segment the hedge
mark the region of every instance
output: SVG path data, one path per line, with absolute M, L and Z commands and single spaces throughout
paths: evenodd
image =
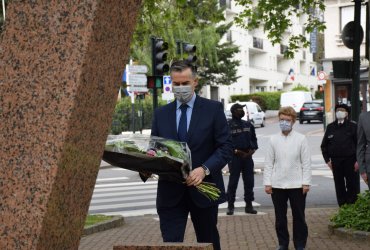
M 232 102 L 234 102 L 241 101 L 239 102 L 252 101 L 258 103 L 262 110 L 278 110 L 280 107 L 280 97 L 282 92 L 280 91 L 276 91 L 278 92 L 260 92 L 251 94 L 237 95 L 233 95 L 230 97 Z

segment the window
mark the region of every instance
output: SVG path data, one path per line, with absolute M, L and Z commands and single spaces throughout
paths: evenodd
M 345 6 L 340 8 L 340 30 L 339 32 L 341 33 L 345 25 L 349 22 L 354 20 L 354 5 L 350 5 L 352 6 Z M 365 33 L 366 21 L 366 6 L 362 5 L 361 10 L 361 25 Z

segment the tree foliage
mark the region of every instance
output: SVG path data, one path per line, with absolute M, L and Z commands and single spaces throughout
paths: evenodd
M 238 25 L 246 29 L 251 30 L 262 26 L 272 44 L 278 44 L 284 42 L 285 36 L 288 36 L 288 49 L 285 53 L 285 57 L 292 58 L 299 48 L 309 46 L 309 42 L 305 35 L 300 34 L 296 34 L 288 32 L 293 25 L 291 17 L 307 17 L 303 26 L 306 34 L 316 31 L 320 32 L 324 31 L 325 27 L 324 23 L 317 14 L 316 10 L 323 12 L 325 9 L 325 5 L 323 0 L 270 0 L 258 1 L 255 5 L 253 0 L 235 0 L 238 5 L 242 6 L 244 10 L 236 16 L 235 21 Z
M 225 32 L 225 27 L 230 25 L 224 24 L 224 10 L 219 7 L 218 0 L 144 0 L 142 10 L 139 16 L 137 25 L 131 46 L 131 54 L 132 58 L 140 63 L 143 63 L 151 67 L 151 54 L 150 37 L 153 36 L 162 38 L 169 43 L 169 61 L 179 59 L 185 57 L 185 55 L 178 55 L 176 49 L 176 41 L 187 42 L 196 45 L 197 49 L 196 54 L 198 58 L 196 63 L 198 67 L 201 78 L 199 87 L 206 83 L 219 84 L 230 84 L 236 81 L 236 68 L 240 62 L 233 60 L 233 55 L 238 52 L 238 48 L 230 43 L 220 44 L 221 39 Z

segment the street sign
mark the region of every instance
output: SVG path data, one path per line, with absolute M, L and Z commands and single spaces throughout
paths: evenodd
M 163 93 L 162 96 L 162 100 L 165 100 L 170 101 L 174 99 L 175 98 L 173 93 Z
M 147 84 L 147 76 L 143 74 L 131 74 L 131 73 L 127 75 L 127 84 L 129 85 L 146 86 Z
M 145 65 L 128 65 L 127 68 L 128 72 L 133 73 L 144 73 L 144 74 L 148 72 L 148 67 Z
M 145 86 L 138 86 L 132 85 L 134 86 L 127 86 L 127 90 L 131 92 L 139 92 L 144 93 L 148 92 L 148 88 Z
M 168 93 L 172 93 L 172 81 L 170 76 L 163 76 L 163 94 Z
M 324 71 L 320 71 L 319 73 L 318 71 L 318 80 L 325 80 L 326 76 L 326 73 Z

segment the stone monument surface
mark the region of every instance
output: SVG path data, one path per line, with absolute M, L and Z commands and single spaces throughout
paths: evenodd
M 44 1 L 16 0 L 8 3 L 5 28 L 0 38 L 0 209 L 0 249 L 77 249 L 88 210 L 112 116 L 125 63 L 128 61 L 130 43 L 141 1 L 137 0 L 56 0 Z

